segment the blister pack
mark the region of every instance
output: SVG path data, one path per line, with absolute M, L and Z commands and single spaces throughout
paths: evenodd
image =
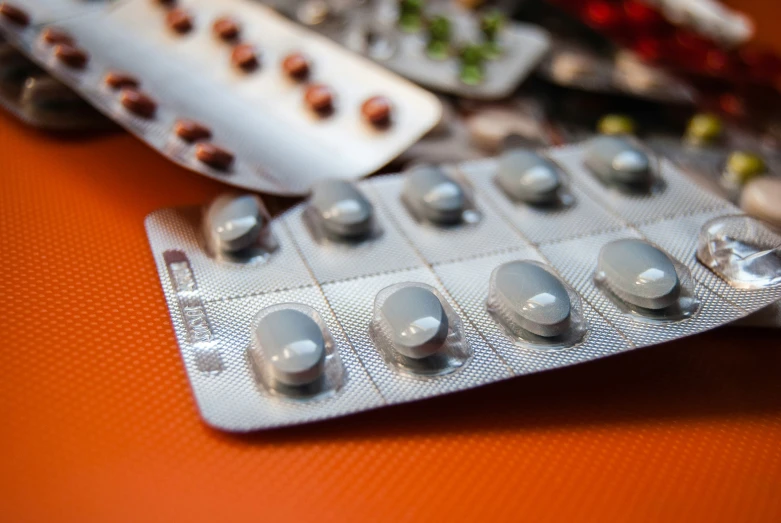
M 245 431 L 308 422 L 466 389 L 516 376 L 569 365 L 694 334 L 736 320 L 781 298 L 781 237 L 758 221 L 739 215 L 731 204 L 693 185 L 666 160 L 659 160 L 639 143 L 623 138 L 601 137 L 584 144 L 540 151 L 513 149 L 496 158 L 444 166 L 419 166 L 404 174 L 376 177 L 354 184 L 339 180 L 319 181 L 308 201 L 271 220 L 257 196 L 224 195 L 207 206 L 159 210 L 147 216 L 146 227 L 176 335 L 200 411 L 207 423 L 224 430 Z
M 643 62 L 630 51 L 618 51 L 609 56 L 603 56 L 580 45 L 556 39 L 551 50 L 537 69 L 538 74 L 549 81 L 562 86 L 584 90 L 620 94 L 667 103 L 694 103 L 696 93 L 690 85 L 659 68 Z
M 474 99 L 493 100 L 506 97 L 528 76 L 548 50 L 549 42 L 547 32 L 535 26 L 508 21 L 499 11 L 472 12 L 447 1 L 382 0 L 357 9 L 348 16 L 348 29 L 337 36 L 342 43 L 421 85 L 443 92 Z
M 268 8 L 248 0 L 228 0 L 216 3 L 205 0 L 183 0 L 177 3 L 127 0 L 42 24 L 34 21 L 15 31 L 13 42 L 33 59 L 121 125 L 172 160 L 192 170 L 230 184 L 267 193 L 295 195 L 305 194 L 316 179 L 337 177 L 351 180 L 374 172 L 411 145 L 439 120 L 441 109 L 435 96 L 323 37 L 294 24 Z

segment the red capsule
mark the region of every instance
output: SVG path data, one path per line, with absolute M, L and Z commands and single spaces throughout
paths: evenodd
M 123 88 L 120 94 L 120 103 L 129 111 L 137 115 L 145 118 L 149 118 L 153 117 L 156 111 L 157 104 L 152 98 L 136 89 L 132 88 Z
M 327 115 L 333 111 L 333 94 L 330 88 L 322 84 L 314 84 L 307 87 L 304 96 L 305 101 L 308 107 L 315 112 L 321 115 Z
M 196 121 L 184 119 L 180 119 L 175 123 L 174 131 L 177 136 L 186 142 L 190 143 L 211 138 L 212 134 L 210 129 Z
M 104 81 L 106 85 L 113 89 L 120 89 L 128 87 L 131 88 L 137 88 L 140 86 L 140 82 L 134 77 L 125 73 L 113 71 L 110 71 L 104 77 Z
M 220 39 L 228 42 L 237 39 L 240 33 L 240 28 L 238 23 L 232 18 L 227 16 L 223 16 L 215 20 L 212 26 L 212 29 L 215 35 Z
M 24 28 L 30 24 L 30 17 L 28 13 L 22 9 L 8 2 L 3 2 L 0 6 L 0 15 L 13 24 Z
M 196 145 L 195 155 L 198 160 L 207 165 L 216 169 L 225 170 L 230 167 L 234 160 L 234 156 L 231 152 L 207 142 L 201 142 Z
M 232 64 L 246 72 L 250 72 L 257 68 L 259 64 L 257 55 L 252 45 L 244 43 L 245 44 L 239 44 L 234 47 L 231 54 L 231 60 Z
M 89 59 L 89 55 L 83 50 L 68 44 L 57 44 L 54 48 L 54 54 L 58 60 L 69 67 L 76 69 L 81 69 L 85 67 Z
M 375 96 L 368 99 L 362 104 L 361 111 L 363 118 L 376 127 L 383 127 L 388 125 L 391 120 L 392 106 L 390 100 L 383 96 Z
M 304 80 L 308 77 L 310 70 L 310 64 L 306 57 L 300 53 L 292 53 L 285 57 L 282 63 L 282 68 L 285 74 L 291 78 L 298 81 Z
M 193 26 L 192 18 L 186 10 L 179 8 L 174 8 L 167 13 L 166 20 L 167 25 L 175 32 L 179 34 L 185 34 L 192 30 Z
M 75 40 L 71 35 L 64 31 L 55 27 L 47 27 L 41 34 L 41 40 L 48 45 L 65 44 L 72 46 L 75 46 Z

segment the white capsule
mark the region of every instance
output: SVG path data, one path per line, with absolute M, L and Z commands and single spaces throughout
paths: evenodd
M 409 205 L 422 214 L 424 218 L 434 223 L 443 225 L 456 223 L 460 221 L 466 205 L 466 196 L 461 186 L 444 173 L 441 169 L 434 167 L 420 167 L 407 174 L 402 193 L 402 197 Z
M 400 288 L 387 297 L 381 306 L 380 311 L 395 350 L 405 356 L 414 359 L 421 359 L 432 355 L 438 352 L 444 344 L 448 335 L 449 323 L 446 313 L 438 297 L 431 291 L 421 287 L 410 286 Z
M 371 231 L 373 214 L 373 206 L 353 184 L 342 180 L 325 180 L 313 185 L 310 203 L 328 234 L 334 237 L 348 239 L 367 235 Z
M 671 306 L 678 300 L 680 293 L 680 282 L 674 264 L 666 254 L 652 245 L 641 240 L 626 239 L 612 242 L 604 246 L 600 251 L 598 263 L 598 273 L 604 274 L 604 282 L 615 295 L 627 303 L 643 308 L 656 310 Z
M 512 199 L 532 204 L 545 204 L 555 201 L 562 184 L 562 179 L 559 169 L 552 162 L 533 152 L 522 150 L 511 150 L 503 154 L 499 159 L 496 181 L 503 191 Z
M 323 374 L 325 361 L 325 341 L 320 326 L 309 316 L 297 310 L 291 309 L 279 309 L 263 317 L 256 326 L 255 338 L 264 356 L 268 371 L 275 381 L 291 386 L 301 386 L 314 382 Z
M 205 231 L 215 249 L 221 252 L 232 253 L 245 249 L 255 244 L 267 223 L 263 204 L 257 196 L 251 195 L 243 195 L 223 194 L 216 198 L 207 209 L 205 216 Z
M 569 329 L 572 307 L 566 288 L 558 278 L 538 265 L 528 261 L 516 261 L 502 264 L 494 270 L 491 280 L 492 285 L 491 294 L 494 299 L 494 307 L 501 318 L 509 324 L 517 324 L 523 329 L 539 336 L 548 337 L 561 335 Z
M 625 137 L 617 136 L 602 135 L 591 139 L 587 144 L 584 155 L 584 162 L 587 168 L 608 184 L 619 184 L 633 186 L 645 186 L 650 185 L 652 178 L 651 160 L 646 153 Z

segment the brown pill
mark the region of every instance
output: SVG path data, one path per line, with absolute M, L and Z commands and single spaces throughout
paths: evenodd
M 136 89 L 129 87 L 127 88 L 123 88 L 120 94 L 120 102 L 127 110 L 139 116 L 146 118 L 151 118 L 155 113 L 157 105 L 155 101 L 152 98 Z
M 314 84 L 307 87 L 304 97 L 306 104 L 314 111 L 322 115 L 329 113 L 333 110 L 333 95 L 330 88 L 321 84 Z
M 240 28 L 237 22 L 230 17 L 224 16 L 215 20 L 212 27 L 214 34 L 223 41 L 231 41 L 236 39 L 240 32 Z
M 60 62 L 70 67 L 78 69 L 84 68 L 90 56 L 84 51 L 72 45 L 66 44 L 57 44 L 54 48 L 54 54 Z
M 207 165 L 216 169 L 223 170 L 228 169 L 233 162 L 234 158 L 232 153 L 224 149 L 207 142 L 201 142 L 196 145 L 195 155 L 198 160 Z
M 26 27 L 30 22 L 30 17 L 27 12 L 16 6 L 7 2 L 3 2 L 0 6 L 0 13 L 5 19 L 14 24 L 21 27 Z
M 47 44 L 51 45 L 62 44 L 66 44 L 71 46 L 75 46 L 75 41 L 71 35 L 60 29 L 53 27 L 49 27 L 44 30 L 41 35 L 41 39 Z
M 376 96 L 368 99 L 362 104 L 361 112 L 364 118 L 370 123 L 375 126 L 380 127 L 390 124 L 392 108 L 389 99 L 383 96 Z
M 252 45 L 248 44 L 238 44 L 233 49 L 231 56 L 231 60 L 232 64 L 246 72 L 250 72 L 258 67 L 258 58 Z
M 174 8 L 169 11 L 166 16 L 166 22 L 169 27 L 170 28 L 177 33 L 184 34 L 190 31 L 193 27 L 192 19 L 188 12 L 180 8 Z
M 193 120 L 181 119 L 175 123 L 174 131 L 177 136 L 183 140 L 190 143 L 211 138 L 212 134 L 209 128 Z
M 140 86 L 140 82 L 136 78 L 125 73 L 113 71 L 106 74 L 104 78 L 106 85 L 115 90 L 125 88 L 137 88 Z
M 176 2 L 176 0 L 152 0 L 156 3 L 165 6 L 171 6 L 175 4 Z
M 283 72 L 291 78 L 298 81 L 304 80 L 308 77 L 310 70 L 310 66 L 309 62 L 305 56 L 299 53 L 292 53 L 285 57 L 282 63 Z

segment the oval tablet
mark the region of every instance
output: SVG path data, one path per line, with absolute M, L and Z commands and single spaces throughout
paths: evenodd
M 275 380 L 286 385 L 301 386 L 314 382 L 323 374 L 325 361 L 325 340 L 320 326 L 309 316 L 297 310 L 291 309 L 281 309 L 270 313 L 260 320 L 255 329 L 256 341 L 260 346 L 268 366 L 267 369 Z
M 616 296 L 628 303 L 647 309 L 662 309 L 668 307 L 677 301 L 680 293 L 680 283 L 674 264 L 664 252 L 643 240 L 627 239 L 611 242 L 602 248 L 599 255 L 598 271 L 605 275 L 605 283 Z
M 310 204 L 317 214 L 323 226 L 330 235 L 346 238 L 353 238 L 363 236 L 369 233 L 372 226 L 373 206 L 353 184 L 343 180 L 324 180 L 314 185 Z
M 558 168 L 555 164 L 534 152 L 522 150 L 512 150 L 505 153 L 499 158 L 496 182 L 511 199 L 533 204 L 542 204 L 554 202 L 562 185 L 562 177 Z
M 567 290 L 558 278 L 535 263 L 524 261 L 516 261 L 503 264 L 495 269 L 492 277 L 493 293 L 497 301 L 496 306 L 500 315 L 508 315 L 509 319 L 531 333 L 545 337 L 559 336 L 569 329 L 572 307 Z
M 611 184 L 638 185 L 650 185 L 652 178 L 651 160 L 645 152 L 623 136 L 606 136 L 593 137 L 588 143 L 584 153 L 584 162 L 587 168 L 606 183 Z
M 445 311 L 439 299 L 433 292 L 421 287 L 410 286 L 398 289 L 385 300 L 381 306 L 381 313 L 386 323 L 395 350 L 407 357 L 414 359 L 421 359 L 432 355 L 439 351 L 445 342 L 448 335 L 449 322 Z
M 461 221 L 466 204 L 466 196 L 461 186 L 444 173 L 441 169 L 434 167 L 421 167 L 410 172 L 406 177 L 402 193 L 402 198 L 422 214 L 425 219 L 438 224 L 452 224 Z
M 215 248 L 222 252 L 236 252 L 254 245 L 258 240 L 262 231 L 266 225 L 264 208 L 259 198 L 253 195 L 243 195 L 223 194 L 215 199 L 208 208 L 205 214 L 205 231 Z

